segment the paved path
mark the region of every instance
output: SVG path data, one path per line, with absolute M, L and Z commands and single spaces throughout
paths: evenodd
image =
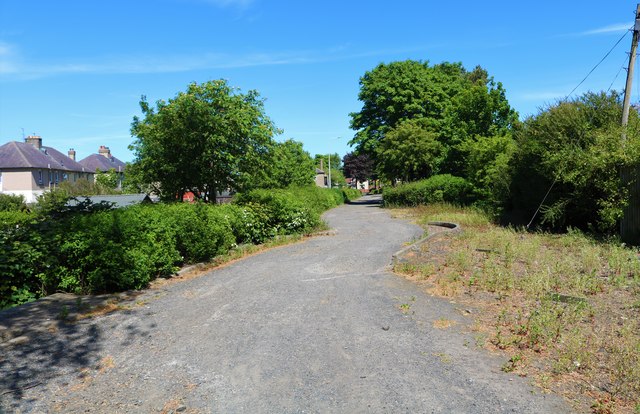
M 421 234 L 420 229 L 403 221 L 392 220 L 385 211 L 365 202 L 339 207 L 324 216 L 336 233 L 268 251 L 195 279 L 145 292 L 130 309 L 70 324 L 40 335 L 23 344 L 0 349 L 0 402 L 7 412 L 77 412 L 134 413 L 165 412 L 210 413 L 386 412 L 429 413 L 566 412 L 570 410 L 558 397 L 545 395 L 528 386 L 527 380 L 500 371 L 502 360 L 474 347 L 473 335 L 463 333 L 463 325 L 472 323 L 449 303 L 423 294 L 415 285 L 389 273 L 387 267 L 394 252 Z M 456 326 L 447 330 L 433 328 L 434 320 L 458 321 Z

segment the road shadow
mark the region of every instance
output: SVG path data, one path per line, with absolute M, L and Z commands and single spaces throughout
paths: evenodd
M 382 205 L 382 196 L 380 195 L 367 195 L 358 199 L 350 201 L 349 204 L 352 205 L 356 205 L 376 207 L 381 207 Z
M 0 311 L 0 386 L 0 413 L 29 411 L 40 399 L 33 396 L 46 394 L 50 384 L 60 377 L 61 387 L 74 382 L 81 382 L 100 368 L 105 346 L 108 340 L 113 343 L 115 339 L 110 332 L 116 327 L 106 325 L 97 313 L 92 318 L 90 312 L 98 311 L 113 296 L 107 295 L 77 297 L 69 294 L 56 294 L 31 303 Z M 150 322 L 134 318 L 135 322 L 127 324 L 124 328 L 125 334 L 120 338 L 122 346 L 127 346 L 139 339 L 148 337 L 156 325 Z M 125 316 L 137 312 L 120 307 L 116 310 Z M 133 298 L 128 296 L 118 304 L 129 303 Z M 38 387 L 41 391 L 35 391 Z
M 51 325 L 47 331 L 33 331 L 26 335 L 17 336 L 11 341 L 4 342 L 1 347 L 0 370 L 0 413 L 4 407 L 9 413 L 36 401 L 25 400 L 25 391 L 44 385 L 60 374 L 61 369 L 76 371 L 80 377 L 83 369 L 96 366 L 99 352 L 102 348 L 101 343 L 105 338 L 100 328 L 95 323 L 85 324 L 61 322 Z

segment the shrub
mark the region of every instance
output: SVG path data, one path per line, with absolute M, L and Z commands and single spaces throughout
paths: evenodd
M 424 180 L 400 185 L 396 187 L 388 187 L 384 189 L 383 194 L 384 206 L 415 206 L 423 204 L 427 204 L 444 202 L 459 205 L 466 205 L 473 201 L 475 197 L 473 186 L 463 178 L 454 176 L 447 174 L 442 175 L 436 175 Z
M 46 269 L 47 257 L 42 250 L 43 244 L 43 238 L 40 232 L 32 230 L 32 226 L 25 224 L 3 229 L 0 233 L 0 309 L 15 304 L 25 303 L 35 299 L 42 294 L 41 284 L 39 278 Z
M 298 190 L 298 195 L 303 197 L 296 197 L 296 190 L 289 189 L 285 190 L 253 190 L 238 196 L 236 201 L 241 205 L 261 205 L 264 213 L 267 219 L 267 227 L 273 230 L 273 234 L 290 234 L 307 231 L 318 225 L 320 221 L 318 210 L 318 204 L 314 206 L 308 202 L 313 198 L 313 193 L 302 190 Z
M 50 273 L 51 280 L 47 280 L 47 287 L 83 293 L 93 293 L 142 288 L 153 278 L 170 274 L 174 271 L 175 266 L 182 261 L 176 246 L 174 230 L 170 223 L 170 218 L 161 215 L 162 208 L 154 210 L 145 206 L 135 206 L 130 208 L 86 214 L 77 214 L 70 218 L 62 221 L 65 225 L 56 236 L 59 240 L 59 261 L 56 271 Z
M 607 234 L 615 234 L 618 229 L 617 222 L 622 216 L 628 198 L 627 189 L 621 185 L 620 171 L 627 168 L 635 170 L 640 160 L 639 119 L 636 111 L 631 111 L 626 141 L 621 139 L 622 130 L 619 125 L 622 109 L 619 94 L 588 93 L 571 101 L 557 103 L 525 121 L 522 128 L 515 136 L 518 145 L 510 162 L 513 170 L 509 198 L 509 212 L 524 223 L 529 221 L 547 193 L 546 199 L 535 222 L 545 228 L 561 231 L 571 227 Z
M 342 191 L 343 202 L 347 203 L 356 199 L 360 198 L 362 195 L 360 191 L 356 189 L 350 188 L 344 188 L 340 191 Z
M 24 211 L 0 211 L 0 230 L 13 227 L 29 224 L 35 221 L 34 215 L 28 212 Z
M 4 194 L 0 194 L 0 212 L 7 212 L 22 211 L 26 210 L 26 206 L 24 196 L 20 195 Z

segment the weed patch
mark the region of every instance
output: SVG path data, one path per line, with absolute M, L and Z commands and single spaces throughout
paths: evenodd
M 410 209 L 394 210 L 394 215 L 412 219 L 426 228 L 428 221 L 446 221 L 459 223 L 464 233 L 450 236 L 448 248 L 437 251 L 446 258 L 419 254 L 394 267 L 395 271 L 425 285 L 429 293 L 450 298 L 480 310 L 473 313 L 476 320 L 474 335 L 476 346 L 483 346 L 506 353 L 510 357 L 501 370 L 531 376 L 543 388 L 559 392 L 575 401 L 581 408 L 598 412 L 637 412 L 640 401 L 640 262 L 637 251 L 614 241 L 600 243 L 574 229 L 563 235 L 525 232 L 521 229 L 494 226 L 488 217 L 478 210 L 447 205 L 428 205 Z

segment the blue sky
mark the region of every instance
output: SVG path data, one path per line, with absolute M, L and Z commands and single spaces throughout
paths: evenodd
M 380 63 L 406 59 L 460 62 L 469 70 L 479 64 L 505 86 L 510 104 L 524 117 L 568 94 L 633 24 L 636 3 L 625 1 L 540 1 L 532 2 L 426 1 L 328 0 L 307 2 L 256 0 L 0 0 L 0 145 L 33 133 L 43 136 L 43 143 L 63 151 L 75 147 L 79 159 L 96 152 L 100 145 L 109 146 L 116 157 L 129 162 L 134 156 L 126 147 L 133 141 L 129 131 L 133 115 L 140 115 L 138 101 L 145 94 L 150 102 L 175 96 L 190 83 L 222 78 L 244 91 L 256 88 L 265 99 L 266 112 L 284 132 L 278 139 L 292 138 L 303 142 L 310 154 L 331 152 L 346 153 L 354 132 L 349 129 L 349 114 L 362 108 L 357 98 L 360 76 Z M 576 92 L 606 90 L 617 76 L 612 88 L 622 90 L 631 38 L 630 33 Z M 632 102 L 638 101 L 640 85 L 634 82 Z

